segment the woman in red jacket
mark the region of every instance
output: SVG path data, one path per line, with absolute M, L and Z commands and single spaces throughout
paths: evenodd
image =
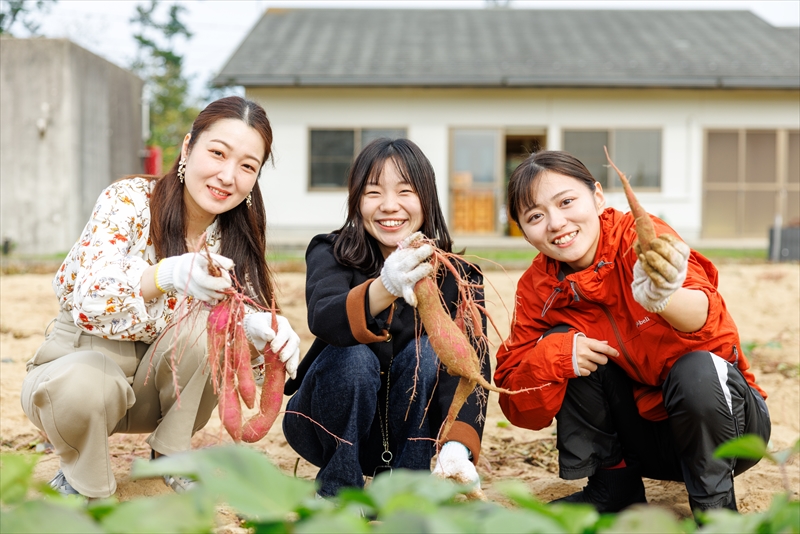
M 496 385 L 513 390 L 548 385 L 529 394 L 499 397 L 503 412 L 514 425 L 534 429 L 546 428 L 556 417 L 560 475 L 564 479 L 589 478 L 583 490 L 559 501 L 591 503 L 601 512 L 615 512 L 633 503 L 646 502 L 642 477 L 685 482 L 692 509 L 736 508 L 733 477 L 755 464 L 750 460 L 713 458 L 714 449 L 725 441 L 751 432 L 769 440 L 770 421 L 763 391 L 756 384 L 740 344 L 737 329 L 717 288 L 717 271 L 711 262 L 682 242 L 668 225 L 653 216 L 657 236 L 646 255 L 637 247 L 633 216 L 605 206 L 603 189 L 580 161 L 565 152 L 543 151 L 532 155 L 512 173 L 508 188 L 509 213 L 531 243 L 540 253 L 518 283 L 515 316 L 509 338 L 497 354 Z

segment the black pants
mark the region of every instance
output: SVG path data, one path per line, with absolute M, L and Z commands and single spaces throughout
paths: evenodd
M 674 364 L 662 387 L 668 420 L 656 422 L 648 421 L 639 415 L 632 392 L 632 381 L 621 368 L 610 362 L 587 377 L 570 379 L 562 406 L 556 417 L 560 475 L 563 479 L 577 479 L 592 475 L 597 469 L 614 466 L 624 459 L 629 464 L 637 466 L 644 477 L 685 482 L 692 507 L 704 509 L 726 506 L 733 500 L 733 477 L 750 468 L 758 462 L 742 459 L 714 459 L 713 452 L 722 442 L 753 432 L 768 441 L 771 430 L 769 414 L 763 398 L 749 386 L 738 368 L 709 352 L 699 351 L 686 354 Z

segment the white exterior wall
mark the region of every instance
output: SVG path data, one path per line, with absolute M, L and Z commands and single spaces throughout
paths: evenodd
M 318 128 L 406 127 L 411 140 L 418 144 L 430 160 L 435 170 L 444 213 L 448 214 L 449 192 L 450 128 L 546 129 L 548 149 L 562 149 L 562 130 L 574 128 L 646 128 L 662 130 L 662 187 L 659 193 L 643 192 L 638 195 L 646 210 L 662 217 L 687 240 L 700 237 L 704 146 L 704 130 L 713 128 L 796 129 L 800 126 L 800 94 L 796 91 L 593 90 L 487 89 L 247 88 L 247 97 L 260 102 L 265 108 L 273 126 L 275 167 L 264 171 L 262 188 L 265 193 L 269 226 L 273 235 L 307 235 L 340 227 L 346 211 L 346 192 L 309 191 L 309 129 Z M 608 205 L 627 211 L 627 205 L 621 191 L 606 194 Z

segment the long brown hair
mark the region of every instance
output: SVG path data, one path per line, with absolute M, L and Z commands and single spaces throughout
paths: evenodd
M 420 231 L 427 237 L 436 241 L 437 247 L 447 252 L 452 251 L 452 241 L 441 210 L 436 187 L 434 170 L 428 159 L 417 145 L 408 139 L 397 139 L 379 138 L 367 145 L 356 158 L 349 171 L 348 180 L 348 213 L 334 246 L 334 256 L 339 263 L 356 269 L 371 276 L 380 272 L 384 259 L 376 240 L 366 232 L 360 207 L 366 185 L 378 183 L 386 161 L 392 161 L 405 182 L 409 183 L 419 198 L 422 210 L 423 222 Z
M 234 272 L 237 279 L 241 284 L 252 289 L 255 294 L 249 295 L 263 306 L 270 306 L 273 295 L 272 273 L 266 261 L 266 214 L 258 179 L 256 180 L 251 195 L 251 208 L 244 202 L 217 217 L 221 235 L 221 245 L 220 254 L 233 260 L 235 264 Z M 155 182 L 150 199 L 151 223 L 150 236 L 159 259 L 188 253 L 186 241 L 186 211 L 183 200 L 184 186 L 177 178 L 180 155 L 169 171 Z M 197 117 L 193 123 L 188 148 L 189 153 L 200 135 L 218 121 L 225 119 L 237 119 L 256 130 L 261 136 L 265 144 L 264 163 L 271 158 L 272 130 L 264 109 L 256 103 L 234 95 L 211 102 Z

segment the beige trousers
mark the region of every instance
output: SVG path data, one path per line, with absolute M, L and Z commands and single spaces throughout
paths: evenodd
M 60 466 L 68 482 L 83 496 L 95 498 L 108 497 L 116 491 L 116 483 L 110 462 L 108 436 L 115 433 L 150 433 L 147 441 L 154 450 L 167 455 L 189 450 L 192 435 L 207 423 L 217 402 L 207 366 L 206 327 L 208 311 L 199 310 L 180 321 L 178 328 L 169 328 L 151 345 L 140 342 L 106 340 L 77 329 L 69 313 L 62 312 L 40 348 L 28 364 L 28 373 L 23 382 L 21 396 L 22 408 L 31 421 L 46 434 L 60 460 Z M 172 367 L 174 359 L 180 396 L 178 403 Z

